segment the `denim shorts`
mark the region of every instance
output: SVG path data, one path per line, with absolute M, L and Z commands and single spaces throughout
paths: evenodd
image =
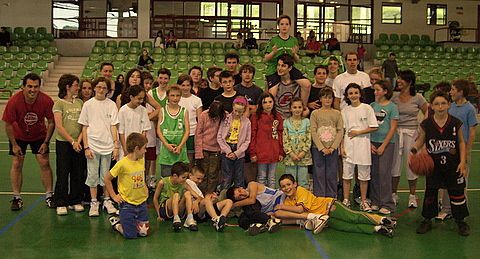
M 146 201 L 138 205 L 134 205 L 126 202 L 122 202 L 119 207 L 120 207 L 120 223 L 123 229 L 123 234 L 125 238 L 136 238 L 139 236 L 145 236 L 148 234 L 149 226 L 147 205 Z
M 87 159 L 87 178 L 85 184 L 90 187 L 104 186 L 104 178 L 105 174 L 109 172 L 111 162 L 112 154 L 104 155 L 99 154 L 93 151 L 94 159 Z

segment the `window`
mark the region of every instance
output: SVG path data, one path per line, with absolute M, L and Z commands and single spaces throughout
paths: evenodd
M 75 0 L 70 2 L 53 2 L 53 28 L 61 30 L 79 30 L 79 5 Z
M 446 5 L 436 4 L 427 4 L 427 17 L 426 15 L 428 25 L 446 25 L 447 17 L 447 7 Z
M 387 24 L 401 24 L 402 22 L 402 4 L 400 3 L 382 3 L 382 23 Z

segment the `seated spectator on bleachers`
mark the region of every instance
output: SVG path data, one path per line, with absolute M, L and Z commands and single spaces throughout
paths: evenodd
M 166 38 L 166 48 L 173 47 L 171 48 L 176 48 L 176 43 L 177 39 L 175 35 L 174 30 L 170 30 L 169 33 Z
M 316 40 L 315 34 L 313 30 L 312 29 L 309 33 L 309 35 L 307 38 L 306 47 L 305 45 L 307 56 L 313 57 L 312 58 L 319 54 L 321 48 L 321 44 L 320 42 Z
M 6 27 L 0 27 L 0 46 L 4 46 L 8 47 L 8 46 L 12 45 L 11 42 L 10 37 L 10 33 L 8 32 Z
M 302 36 L 300 31 L 298 31 L 295 33 L 295 37 L 297 38 L 299 49 L 304 49 L 305 45 L 305 41 L 303 37 Z
M 249 49 L 258 49 L 258 45 L 256 39 L 254 38 L 254 34 L 251 32 L 248 33 L 248 37 L 244 42 L 244 48 Z
M 329 46 L 327 47 L 329 51 L 337 50 L 341 50 L 340 47 L 340 43 L 337 38 L 336 38 L 334 33 L 332 33 L 331 32 L 330 37 L 324 42 Z
M 149 56 L 148 49 L 144 48 L 142 51 L 142 55 L 139 58 L 138 65 L 140 68 L 149 70 L 151 69 L 154 62 L 154 60 Z
M 234 47 L 235 49 L 239 49 L 243 47 L 244 45 L 243 35 L 240 31 L 237 35 L 237 38 L 234 42 Z
M 157 33 L 157 35 L 154 40 L 154 47 L 157 48 L 165 48 L 165 37 L 163 35 L 163 31 L 161 30 L 160 29 Z

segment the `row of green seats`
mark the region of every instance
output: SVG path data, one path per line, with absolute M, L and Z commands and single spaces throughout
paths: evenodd
M 41 54 L 35 53 L 28 54 L 22 53 L 12 54 L 14 53 L 2 53 L 4 54 L 0 54 L 0 60 L 6 61 L 9 62 L 16 60 L 21 62 L 28 61 L 38 62 L 39 61 L 45 61 L 49 62 L 53 61 L 54 57 L 54 55 L 50 53 L 45 53 Z
M 57 47 L 52 46 L 48 47 L 38 46 L 33 47 L 29 46 L 21 46 L 23 47 L 15 46 L 9 46 L 11 47 L 0 46 L 0 54 L 9 53 L 15 54 L 19 53 L 23 53 L 27 54 L 32 53 L 39 53 L 37 54 L 50 53 L 56 55 L 58 51 Z
M 380 33 L 379 38 L 374 40 L 374 45 L 378 47 L 378 46 L 385 45 L 412 45 L 410 46 L 416 45 L 420 45 L 424 46 L 431 45 L 436 45 L 435 42 L 431 41 L 430 37 L 427 35 L 421 35 L 421 36 L 414 34 L 410 35 L 406 34 L 402 34 L 399 36 L 398 34 L 394 33 L 390 34 L 390 36 L 385 33 Z
M 472 47 L 448 47 L 438 46 L 434 47 L 430 46 L 419 46 L 421 45 L 411 46 L 406 45 L 404 46 L 394 45 L 388 46 L 390 45 L 381 45 L 377 50 L 383 51 L 398 52 L 425 52 L 448 53 L 462 53 L 460 54 L 472 53 L 472 54 L 480 52 L 480 48 Z
M 478 60 L 480 57 L 480 53 L 452 53 L 444 52 L 446 53 L 430 52 L 402 52 L 404 51 L 396 53 L 396 59 L 408 59 L 406 58 L 415 59 L 442 59 L 449 60 L 453 59 L 464 60 Z M 379 59 L 383 59 L 388 58 L 390 52 L 379 51 L 374 52 L 374 58 L 378 60 Z
M 11 68 L 7 68 L 0 72 L 0 77 L 5 78 L 13 78 L 15 77 L 22 78 L 29 73 L 33 72 L 38 74 L 41 75 L 44 70 L 37 68 L 31 69 L 21 68 L 17 70 L 15 70 Z
M 36 29 L 33 27 L 16 27 L 12 29 L 11 27 L 6 27 L 6 30 L 11 33 L 25 33 L 32 34 L 37 33 L 44 34 L 48 34 L 47 29 L 46 27 L 39 27 Z
M 35 62 L 30 60 L 28 60 L 21 62 L 17 60 L 13 60 L 8 62 L 4 60 L 0 60 L 0 71 L 10 68 L 14 70 L 17 70 L 22 68 L 29 69 L 40 68 L 38 69 L 46 70 L 48 69 L 48 65 L 47 61 L 39 61 Z

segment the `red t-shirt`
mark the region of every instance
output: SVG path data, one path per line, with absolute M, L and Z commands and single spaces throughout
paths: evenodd
M 2 120 L 13 125 L 15 139 L 26 141 L 37 141 L 46 138 L 46 131 L 45 118 L 53 120 L 53 114 L 52 110 L 54 102 L 49 96 L 42 92 L 39 92 L 37 98 L 33 104 L 26 103 L 22 90 L 11 97 L 6 106 L 3 115 Z

